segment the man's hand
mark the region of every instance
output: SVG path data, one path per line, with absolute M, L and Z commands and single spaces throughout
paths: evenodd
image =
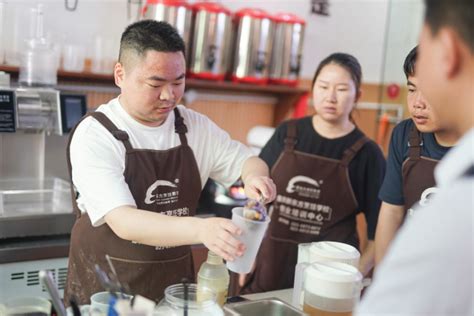
M 265 162 L 261 159 L 255 156 L 248 158 L 244 164 L 242 171 L 242 179 L 244 183 L 245 187 L 244 187 L 246 196 L 253 199 L 258 200 L 262 197 L 265 203 L 270 203 L 275 199 L 276 195 L 276 188 L 273 180 L 269 178 L 269 171 L 268 167 Z
M 270 203 L 275 199 L 276 195 L 276 187 L 272 179 L 266 176 L 255 176 L 249 175 L 246 179 L 244 188 L 246 196 L 256 200 L 260 200 L 261 195 L 265 203 Z
M 235 238 L 235 235 L 239 235 L 242 233 L 240 228 L 237 227 L 231 220 L 223 218 L 207 218 L 200 221 L 198 229 L 198 239 L 210 250 L 227 261 L 232 261 L 237 257 L 242 256 L 246 248 L 244 244 Z

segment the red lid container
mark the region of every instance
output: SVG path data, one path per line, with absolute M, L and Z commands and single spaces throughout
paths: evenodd
M 220 14 L 218 13 L 223 13 L 227 15 L 231 15 L 232 14 L 230 10 L 223 6 L 217 3 L 207 2 L 199 2 L 192 5 L 193 12 L 194 11 L 205 11 Z
M 273 17 L 265 11 L 260 9 L 246 8 L 245 8 L 236 12 L 235 15 L 237 18 L 241 18 L 245 16 L 249 16 L 258 19 L 273 19 Z
M 279 13 L 273 16 L 273 20 L 277 22 L 277 23 L 281 23 L 300 24 L 305 25 L 306 23 L 307 22 L 303 19 L 293 14 L 289 13 Z

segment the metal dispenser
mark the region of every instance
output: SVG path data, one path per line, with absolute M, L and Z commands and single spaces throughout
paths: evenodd
M 51 134 L 62 135 L 64 125 L 59 91 L 51 88 L 12 88 L 8 86 L 0 87 L 0 240 L 5 238 L 33 236 L 40 236 L 69 233 L 73 220 L 70 194 L 68 182 L 62 179 L 45 177 L 45 154 L 46 136 Z

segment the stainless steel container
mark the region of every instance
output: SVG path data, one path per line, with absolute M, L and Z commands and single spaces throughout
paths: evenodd
M 301 66 L 301 64 L 305 26 L 305 21 L 295 15 L 286 13 L 281 13 L 274 16 L 275 23 L 275 32 L 270 69 L 270 82 L 280 84 L 297 85 Z
M 284 302 L 276 298 L 270 298 L 253 301 L 247 301 L 229 304 L 225 305 L 224 308 L 225 315 L 231 316 L 246 315 L 267 315 L 290 316 L 303 316 L 307 314 Z
M 274 33 L 274 23 L 271 16 L 262 10 L 256 9 L 244 9 L 239 11 L 235 14 L 235 18 L 237 31 L 237 35 L 235 43 L 235 49 L 234 62 L 232 76 L 232 80 L 236 81 L 260 84 L 268 83 L 269 70 L 271 55 Z
M 223 80 L 229 69 L 231 56 L 232 32 L 232 21 L 231 12 L 223 6 L 216 3 L 206 2 L 193 4 L 194 20 L 194 27 L 193 42 L 189 69 L 191 77 L 215 80 Z
M 153 19 L 159 21 L 163 21 L 167 22 L 176 28 L 179 34 L 184 40 L 186 48 L 186 60 L 189 60 L 191 44 L 192 14 L 192 8 L 187 2 L 180 0 L 147 0 L 147 1 L 143 9 L 143 19 Z

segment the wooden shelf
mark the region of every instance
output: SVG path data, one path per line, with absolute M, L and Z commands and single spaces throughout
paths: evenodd
M 186 89 L 204 89 L 218 91 L 229 91 L 252 92 L 256 92 L 272 94 L 300 95 L 308 91 L 307 86 L 304 82 L 298 86 L 294 87 L 282 85 L 276 85 L 272 84 L 264 85 L 260 85 L 241 83 L 236 83 L 228 81 L 212 81 L 188 78 L 186 80 Z M 94 83 L 98 83 L 114 85 L 114 77 L 110 74 L 99 74 L 88 72 L 71 72 L 60 70 L 58 72 L 58 81 L 65 83 L 71 82 Z M 0 71 L 8 72 L 15 77 L 18 76 L 19 68 L 17 67 L 6 65 L 0 65 Z

